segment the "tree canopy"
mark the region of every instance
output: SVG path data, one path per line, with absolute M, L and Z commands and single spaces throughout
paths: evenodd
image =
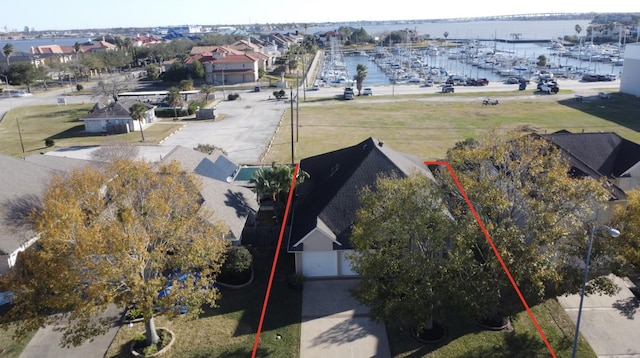
M 448 305 L 452 285 L 446 273 L 453 261 L 444 258 L 450 244 L 452 220 L 438 194 L 439 189 L 433 181 L 422 174 L 406 178 L 378 178 L 375 188 L 366 188 L 361 195 L 361 204 L 354 227 L 351 242 L 357 254 L 351 256 L 353 269 L 363 277 L 352 292 L 359 301 L 370 307 L 372 316 L 377 320 L 382 320 L 401 327 L 409 327 L 419 331 L 423 328 L 430 328 L 431 318 L 439 317 Z
M 361 196 L 361 206 L 351 239 L 356 252 L 352 258 L 355 271 L 363 275 L 362 282 L 354 294 L 364 303 L 371 306 L 375 318 L 419 327 L 428 318 L 442 316 L 448 306 L 477 319 L 496 319 L 510 316 L 523 309 L 521 302 L 448 170 L 434 167 L 434 174 L 440 190 L 434 190 L 429 179 L 387 179 L 378 182 L 376 190 L 366 189 Z M 493 135 L 479 141 L 470 139 L 459 143 L 447 152 L 447 159 L 500 254 L 529 304 L 533 306 L 547 297 L 578 290 L 583 272 L 581 264 L 586 244 L 586 228 L 595 208 L 605 203 L 610 196 L 601 183 L 590 178 L 571 177 L 570 166 L 559 150 L 548 141 L 532 135 Z M 440 203 L 446 205 L 451 219 L 444 215 Z
M 15 295 L 11 310 L 0 318 L 4 322 L 16 322 L 18 336 L 45 324 L 64 321 L 62 345 L 78 345 L 84 340 L 104 333 L 109 327 L 109 322 L 92 320 L 111 303 L 121 307 L 133 305 L 143 314 L 146 325 L 148 342 L 158 342 L 153 316 L 158 310 L 172 318 L 176 304 L 189 306 L 189 315 L 196 316 L 203 304 L 215 305 L 219 293 L 212 288 L 223 261 L 227 244 L 222 238 L 226 230 L 220 225 L 214 224 L 211 215 L 202 210 L 199 184 L 193 175 L 184 173 L 176 162 L 155 167 L 148 163 L 116 159 L 102 170 L 87 166 L 70 174 L 55 177 L 44 195 L 41 208 L 33 217 L 40 238 L 35 246 L 22 253 L 15 268 L 0 283 Z M 188 278 L 179 283 L 168 274 L 178 272 L 189 274 Z M 163 289 L 167 294 L 160 298 Z
M 368 73 L 368 69 L 366 65 L 362 64 L 358 64 L 356 68 L 356 74 L 354 75 L 354 79 L 356 82 L 356 87 L 358 91 L 359 96 L 362 89 L 364 80 L 366 79 Z

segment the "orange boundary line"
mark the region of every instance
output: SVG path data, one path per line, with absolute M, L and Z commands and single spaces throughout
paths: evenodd
M 493 241 L 489 233 L 485 227 L 478 214 L 467 195 L 449 163 L 447 162 L 424 162 L 425 165 L 434 165 L 445 166 L 448 170 L 452 178 L 456 184 L 465 201 L 473 214 L 475 219 L 497 258 L 512 285 L 525 308 L 538 332 L 552 356 L 552 357 L 556 358 L 556 355 L 542 329 L 526 301 L 520 290 Z
M 279 237 L 274 258 L 266 292 L 264 300 L 261 314 L 252 352 L 252 358 L 256 357 L 257 350 L 260 338 L 262 328 L 269 298 L 273 280 L 281 246 L 282 240 L 285 230 L 289 211 L 295 186 L 295 184 L 299 168 L 299 163 L 296 163 L 294 169 L 293 176 L 288 195 L 287 203 L 281 226 Z

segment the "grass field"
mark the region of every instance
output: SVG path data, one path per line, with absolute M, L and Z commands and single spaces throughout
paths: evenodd
M 640 105 L 634 97 L 616 94 L 610 100 L 596 100 L 589 102 L 576 102 L 573 97 L 558 101 L 548 97 L 533 98 L 529 95 L 485 93 L 455 94 L 458 100 L 443 99 L 437 95 L 357 97 L 355 101 L 343 101 L 332 99 L 312 99 L 309 104 L 300 104 L 298 116 L 299 133 L 295 134 L 295 112 L 294 117 L 294 135 L 295 161 L 311 156 L 353 145 L 369 137 L 375 137 L 396 150 L 414 154 L 426 160 L 443 158 L 447 150 L 457 142 L 470 137 L 478 137 L 492 130 L 549 133 L 564 129 L 574 132 L 612 131 L 629 140 L 640 143 Z M 263 162 L 268 163 L 275 161 L 281 163 L 291 162 L 291 145 L 290 112 L 286 112 L 271 148 Z M 482 97 L 499 96 L 502 102 L 496 106 L 482 106 Z
M 99 145 L 111 141 L 122 141 L 141 144 L 141 132 L 133 132 L 125 134 L 107 136 L 100 134 L 92 134 L 84 133 L 84 123 L 78 119 L 84 117 L 92 107 L 91 105 L 72 104 L 64 106 L 53 105 L 18 108 L 7 113 L 0 124 L 0 153 L 15 156 L 20 156 L 44 152 L 62 147 Z M 156 144 L 183 125 L 182 123 L 157 123 L 144 130 L 145 143 Z M 55 141 L 55 146 L 50 148 L 45 147 L 45 141 L 49 137 Z M 24 155 L 21 147 L 24 146 Z

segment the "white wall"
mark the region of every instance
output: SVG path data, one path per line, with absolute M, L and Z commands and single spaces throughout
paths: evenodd
M 620 92 L 631 95 L 640 96 L 640 43 L 635 43 L 625 45 L 625 51 L 623 71 L 621 77 Z

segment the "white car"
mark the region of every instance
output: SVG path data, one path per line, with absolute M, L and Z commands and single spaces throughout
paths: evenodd
M 311 89 L 311 90 L 316 91 L 317 91 L 321 88 L 320 87 L 318 84 L 314 84 Z
M 362 95 L 366 96 L 373 95 L 372 89 L 370 88 L 364 88 L 362 94 Z

